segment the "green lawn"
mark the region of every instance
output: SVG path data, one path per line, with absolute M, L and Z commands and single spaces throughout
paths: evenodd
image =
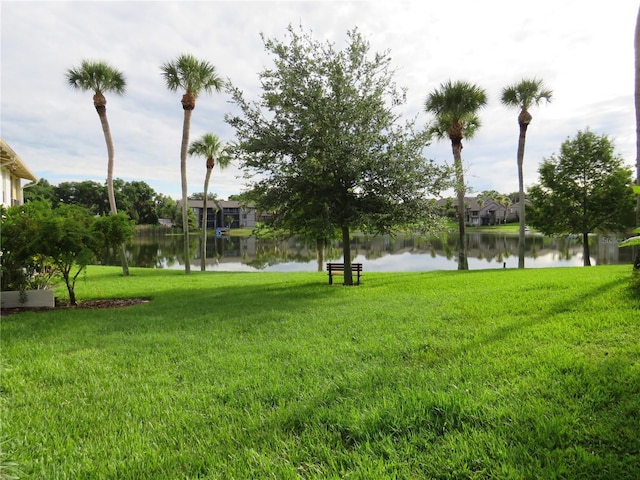
M 631 266 L 407 273 L 365 273 L 361 287 L 329 287 L 324 273 L 230 273 L 132 269 L 132 277 L 122 277 L 120 267 L 91 267 L 77 286 L 78 300 L 120 297 L 152 297 L 148 304 L 118 309 L 67 309 L 41 313 L 25 313 L 2 317 L 1 338 L 2 462 L 12 472 L 29 479 L 490 479 L 640 479 L 640 301 L 627 289 Z

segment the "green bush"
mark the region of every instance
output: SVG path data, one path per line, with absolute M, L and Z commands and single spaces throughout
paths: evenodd
M 68 289 L 71 305 L 76 303 L 74 288 L 77 277 L 96 256 L 106 248 L 112 248 L 130 239 L 133 235 L 133 226 L 124 214 L 95 217 L 85 208 L 74 205 L 61 205 L 54 209 L 46 201 L 34 201 L 20 206 L 12 207 L 3 211 L 0 235 L 2 254 L 2 290 L 22 290 L 46 286 L 54 275 L 63 279 Z

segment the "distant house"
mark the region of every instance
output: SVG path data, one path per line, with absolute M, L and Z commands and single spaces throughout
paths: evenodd
M 38 178 L 34 175 L 24 162 L 3 139 L 0 138 L 1 154 L 1 179 L 2 205 L 6 207 L 24 204 L 22 179 L 34 182 L 37 182 Z
M 486 198 L 474 197 L 465 197 L 465 224 L 472 226 L 481 226 L 501 224 L 515 221 L 517 218 L 517 211 L 513 207 L 508 208 L 495 200 Z M 457 198 L 450 198 L 448 199 L 441 199 L 437 202 L 445 214 L 448 209 L 457 209 Z
M 224 228 L 255 228 L 257 219 L 256 210 L 252 204 L 245 205 L 238 201 L 212 200 L 207 200 L 207 211 L 206 220 L 207 229 Z M 188 207 L 192 209 L 196 217 L 199 228 L 202 228 L 204 213 L 204 200 L 188 200 Z M 181 202 L 178 202 L 178 208 L 181 208 Z

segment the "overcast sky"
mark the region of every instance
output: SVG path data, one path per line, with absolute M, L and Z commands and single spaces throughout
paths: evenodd
M 288 24 L 300 25 L 316 37 L 344 46 L 347 31 L 357 27 L 370 43 L 372 52 L 390 51 L 397 84 L 408 89 L 407 119 L 417 114 L 420 125 L 428 123 L 431 117 L 422 111 L 426 95 L 447 80 L 467 80 L 487 89 L 489 104 L 481 113 L 482 126 L 474 139 L 464 141 L 463 157 L 467 170 L 467 182 L 476 193 L 490 188 L 505 193 L 517 191 L 516 145 L 518 136 L 517 113 L 500 105 L 501 88 L 525 77 L 538 76 L 554 91 L 553 103 L 533 109 L 525 156 L 525 185 L 535 184 L 540 160 L 558 152 L 562 141 L 588 127 L 596 133 L 609 135 L 629 166 L 635 165 L 634 61 L 633 42 L 638 2 L 627 0 L 539 0 L 519 3 L 512 0 L 404 1 L 208 1 L 194 2 L 166 1 L 44 2 L 0 1 L 1 30 L 1 135 L 37 176 L 56 184 L 63 181 L 105 181 L 107 160 L 104 138 L 90 93 L 70 90 L 64 73 L 84 59 L 103 60 L 122 71 L 127 79 L 126 95 L 107 94 L 107 111 L 116 151 L 114 176 L 128 181 L 145 180 L 156 192 L 180 198 L 179 155 L 183 114 L 180 102 L 182 93 L 169 92 L 160 73 L 160 65 L 186 52 L 215 65 L 220 75 L 242 89 L 247 99 L 256 99 L 261 90 L 257 73 L 272 65 L 259 34 L 284 40 Z M 233 108 L 226 93 L 200 96 L 192 116 L 191 140 L 210 130 L 226 141 L 234 140 L 234 132 L 224 121 L 224 114 Z M 220 172 L 216 166 L 209 188 L 221 198 L 243 191 L 244 181 L 237 167 Z M 188 158 L 189 194 L 204 191 L 205 159 Z M 450 164 L 452 157 L 449 142 L 435 142 L 425 150 L 425 156 Z

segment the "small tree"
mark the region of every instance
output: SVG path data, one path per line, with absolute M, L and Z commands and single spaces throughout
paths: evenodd
M 3 219 L 1 234 L 3 259 L 6 254 L 11 260 L 11 265 L 34 265 L 40 262 L 53 268 L 54 273 L 64 281 L 68 291 L 70 305 L 76 305 L 75 286 L 78 277 L 95 257 L 106 248 L 116 248 L 129 240 L 133 234 L 133 227 L 124 214 L 114 214 L 103 217 L 95 217 L 85 209 L 76 205 L 63 205 L 52 210 L 49 204 L 37 200 L 24 205 L 10 208 Z
M 33 253 L 31 249 L 31 243 L 37 233 L 36 225 L 47 217 L 51 207 L 49 201 L 39 200 L 33 200 L 24 205 L 8 208 L 0 207 L 1 220 L 0 233 L 1 258 L 2 262 L 1 287 L 2 291 L 14 290 L 19 291 L 30 289 L 47 287 L 54 272 L 50 263 L 44 256 Z
M 623 165 L 622 158 L 614 154 L 614 145 L 606 135 L 599 136 L 590 131 L 580 131 L 574 139 L 568 139 L 562 144 L 560 154 L 544 160 L 539 168 L 540 182 L 529 189 L 529 197 L 532 203 L 530 223 L 545 234 L 581 234 L 583 241 L 583 257 L 585 266 L 590 266 L 590 255 L 588 234 L 597 231 L 620 231 L 634 225 L 635 215 L 635 199 L 631 188 L 632 183 L 631 170 Z
M 263 90 L 259 103 L 247 103 L 238 89 L 232 89 L 233 100 L 240 108 L 243 115 L 227 116 L 227 121 L 235 128 L 238 141 L 231 149 L 253 179 L 252 196 L 258 210 L 269 212 L 274 227 L 291 234 L 301 234 L 322 244 L 325 239 L 341 236 L 345 270 L 344 283 L 352 286 L 350 239 L 350 228 L 388 234 L 400 225 L 415 224 L 430 217 L 437 209 L 426 200 L 427 194 L 437 194 L 444 173 L 421 155 L 429 139 L 424 131 L 415 132 L 412 120 L 400 126 L 395 109 L 406 102 L 405 92 L 393 83 L 389 52 L 369 54 L 369 45 L 356 30 L 347 33 L 347 46 L 339 51 L 332 43 L 315 41 L 309 34 L 296 32 L 290 25 L 288 31 L 289 41 L 264 40 L 266 50 L 273 55 L 275 65 L 259 74 Z

